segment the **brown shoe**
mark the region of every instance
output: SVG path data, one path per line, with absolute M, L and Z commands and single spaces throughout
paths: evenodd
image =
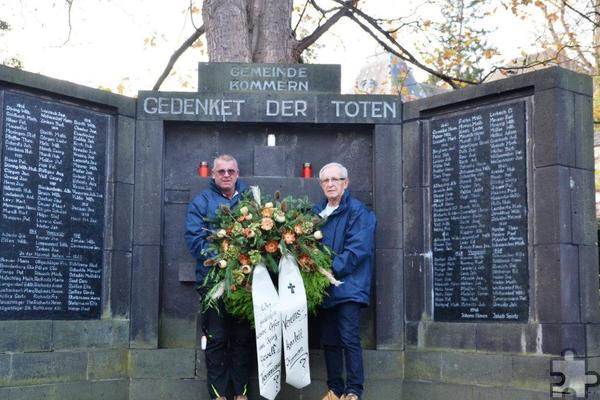
M 343 397 L 341 398 L 336 395 L 332 390 L 329 390 L 326 395 L 321 399 L 324 400 L 342 400 Z
M 341 400 L 360 400 L 360 399 L 357 394 L 350 393 L 350 394 L 343 395 Z

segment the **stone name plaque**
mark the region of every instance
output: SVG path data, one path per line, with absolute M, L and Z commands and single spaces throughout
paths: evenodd
M 341 83 L 341 66 L 332 64 L 259 64 L 237 63 L 210 63 L 198 63 L 198 92 L 205 92 L 226 93 L 230 92 L 241 93 L 259 92 L 318 93 L 340 93 Z
M 7 91 L 2 94 L 2 121 L 0 190 L 2 194 L 0 208 L 0 319 L 91 319 L 100 317 L 101 307 L 104 213 L 105 169 L 105 139 L 110 116 L 73 106 Z
M 434 319 L 438 321 L 528 321 L 528 281 L 526 162 L 526 141 L 525 102 L 519 102 L 479 108 L 474 110 L 441 118 L 433 118 L 431 123 L 432 171 L 432 226 Z

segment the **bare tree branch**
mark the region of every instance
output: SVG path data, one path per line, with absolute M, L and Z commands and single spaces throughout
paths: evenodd
M 503 72 L 507 75 L 515 74 L 519 72 L 527 72 L 538 66 L 545 66 L 549 64 L 553 59 L 548 58 L 543 60 L 537 60 L 530 62 L 524 62 L 523 65 L 506 67 L 507 66 L 493 66 L 487 74 L 482 77 L 482 83 L 489 77 L 498 71 Z
M 309 0 L 310 2 L 317 11 L 318 11 L 324 16 L 329 13 L 339 10 L 339 7 L 334 7 L 328 10 L 323 9 L 322 7 L 317 4 L 315 0 Z
M 567 1 L 566 0 L 562 0 L 562 4 L 566 7 L 580 16 L 592 24 L 596 27 L 598 27 L 598 22 L 594 20 L 588 15 L 577 9 Z M 593 11 L 595 12 L 592 12 L 593 15 L 597 15 L 597 12 Z
M 565 0 L 560 7 L 560 12 L 561 16 L 560 19 L 562 28 L 568 38 L 567 42 L 570 46 L 575 41 L 573 39 L 577 37 L 576 33 L 571 31 L 569 25 L 566 20 L 566 10 L 568 7 Z M 589 71 L 593 71 L 594 69 L 593 65 L 589 62 L 582 50 L 582 46 L 578 45 L 571 46 L 577 55 L 579 61 L 585 69 Z
M 190 16 L 190 20 L 192 25 L 196 30 L 199 28 L 196 24 L 194 20 L 193 13 L 193 0 L 190 0 L 189 8 Z
M 152 90 L 158 90 L 171 71 L 175 63 L 182 54 L 201 36 L 205 33 L 205 28 L 203 24 L 174 52 L 170 58 L 168 63 L 163 72 L 158 79 L 154 85 Z
M 351 19 L 368 34 L 382 46 L 385 50 L 403 60 L 406 61 L 424 71 L 439 78 L 450 85 L 454 89 L 458 88 L 457 82 L 472 84 L 476 84 L 479 82 L 465 80 L 449 76 L 433 69 L 424 64 L 418 60 L 409 52 L 396 42 L 394 44 L 403 51 L 401 53 L 394 49 L 387 43 L 380 38 L 367 26 L 354 15 L 352 14 L 348 17 Z
M 66 1 L 68 7 L 67 11 L 68 23 L 68 32 L 67 37 L 63 45 L 67 44 L 70 40 L 72 31 L 72 22 L 71 18 L 72 16 L 72 12 L 73 0 L 65 0 L 65 3 Z
M 551 57 L 541 57 L 542 54 L 535 55 L 530 58 L 525 58 L 521 63 L 521 65 L 510 66 L 494 67 L 480 80 L 483 82 L 496 71 L 504 72 L 507 74 L 512 74 L 520 72 L 528 72 L 539 66 L 557 65 L 561 65 L 560 55 L 566 50 L 571 49 L 576 46 L 561 45 Z
M 401 59 L 432 75 L 437 77 L 445 82 L 453 88 L 458 88 L 458 83 L 468 84 L 472 85 L 481 83 L 481 82 L 454 77 L 433 69 L 429 67 L 420 61 L 385 30 L 371 17 L 356 7 L 348 5 L 341 0 L 331 0 L 337 3 L 352 9 L 352 13 L 347 16 L 356 23 L 368 34 L 373 38 L 387 51 L 395 55 Z M 371 28 L 358 19 L 355 15 L 359 16 L 369 24 Z M 377 32 L 383 36 L 387 41 L 382 40 L 376 33 Z M 400 52 L 391 47 L 390 43 L 401 51 Z
M 317 27 L 312 33 L 301 40 L 297 43 L 294 49 L 294 54 L 296 59 L 299 59 L 300 54 L 307 48 L 315 42 L 328 30 L 344 16 L 345 16 L 350 12 L 350 8 L 342 8 L 332 16 L 323 24 Z M 350 5 L 356 0 L 348 0 L 346 1 L 341 3 Z
M 310 2 L 310 0 L 306 0 L 306 1 L 299 17 L 295 27 L 294 26 L 292 33 L 293 31 L 294 37 L 296 34 L 296 32 L 302 20 L 307 9 L 308 5 Z
M 554 41 L 555 45 L 559 46 L 557 45 L 562 42 L 561 41 L 555 28 L 549 13 L 548 10 L 547 6 L 543 5 L 539 6 L 544 13 L 544 17 L 547 22 L 547 26 L 550 33 Z
M 580 64 L 580 66 L 589 71 L 593 71 L 594 69 L 593 65 L 589 62 L 584 54 L 580 45 L 574 44 L 570 32 L 573 32 L 566 19 L 566 10 L 571 9 L 564 0 L 560 0 L 554 5 L 558 10 L 554 13 L 550 13 L 547 6 L 543 3 L 536 4 L 539 9 L 543 12 L 549 34 L 552 39 L 556 54 L 547 60 L 550 61 L 555 61 L 558 65 L 560 64 L 559 55 L 566 49 L 570 49 L 577 54 L 577 60 Z M 559 34 L 555 26 L 555 23 L 560 23 L 559 29 L 566 33 Z M 577 14 L 583 17 L 582 12 L 577 12 Z M 556 16 L 556 12 L 558 12 L 559 16 Z

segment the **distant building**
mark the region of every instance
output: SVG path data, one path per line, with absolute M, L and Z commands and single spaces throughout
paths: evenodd
M 446 91 L 447 90 L 431 85 L 417 82 L 411 70 L 405 62 L 392 54 L 386 53 L 382 53 L 369 57 L 361 69 L 355 81 L 354 88 L 354 94 L 387 94 L 400 95 L 404 102 L 426 97 Z

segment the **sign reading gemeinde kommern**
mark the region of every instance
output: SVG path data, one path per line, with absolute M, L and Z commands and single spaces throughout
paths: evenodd
M 258 93 L 262 92 L 323 93 L 340 93 L 341 71 L 340 65 L 314 64 L 257 64 L 235 63 L 198 63 L 198 92 L 224 93 L 231 92 L 239 93 L 250 92 Z

